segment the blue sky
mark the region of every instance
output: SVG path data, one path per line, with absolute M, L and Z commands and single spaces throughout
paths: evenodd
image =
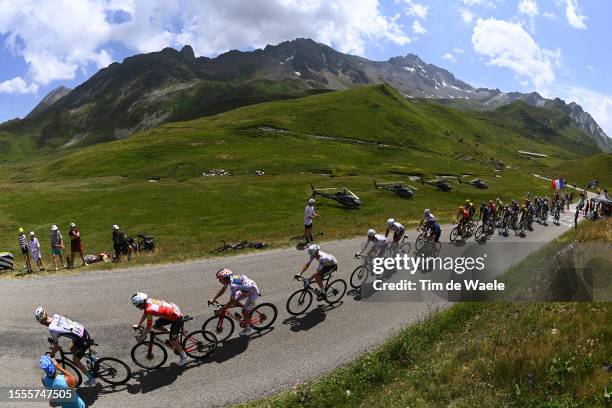
M 612 136 L 612 82 L 610 76 L 612 59 L 607 42 L 612 36 L 609 19 L 612 14 L 612 1 L 586 0 L 319 0 L 183 0 L 175 1 L 143 0 L 0 0 L 0 121 L 24 116 L 51 90 L 61 85 L 75 88 L 102 67 L 136 53 L 156 51 L 166 46 L 179 47 L 191 43 L 197 55 L 213 56 L 230 49 L 249 50 L 296 37 L 309 37 L 343 51 L 379 60 L 409 53 L 417 54 L 427 62 L 449 69 L 459 78 L 473 85 L 512 91 L 538 91 L 548 98 L 557 96 L 568 101 L 576 101 L 591 113 L 608 134 Z

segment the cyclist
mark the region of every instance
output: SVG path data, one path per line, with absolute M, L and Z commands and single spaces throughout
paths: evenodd
M 431 230 L 434 235 L 434 241 L 438 243 L 441 233 L 441 228 L 434 215 L 430 211 L 429 209 L 425 209 L 424 214 L 419 225 L 419 229 L 425 223 L 425 228 Z
M 458 227 L 460 236 L 463 236 L 463 229 L 465 225 L 469 222 L 469 211 L 464 206 L 460 206 L 458 209 L 457 218 Z
M 493 200 L 489 200 L 488 205 L 489 212 L 491 224 L 495 225 L 495 221 L 497 212 L 497 207 Z
M 519 212 L 520 216 L 519 221 L 519 225 L 526 221 L 526 219 L 528 215 L 528 210 L 525 205 L 521 205 L 520 208 Z
M 485 202 L 482 202 L 480 207 L 479 210 L 479 214 L 480 220 L 484 226 L 485 225 L 489 222 L 490 211 L 489 208 Z
M 321 251 L 319 245 L 310 245 L 308 249 L 309 259 L 302 269 L 299 274 L 295 275 L 295 278 L 301 277 L 308 268 L 314 259 L 318 260 L 318 264 L 316 272 L 309 278 L 305 280 L 305 284 L 309 285 L 313 278 L 316 282 L 319 289 L 315 288 L 315 292 L 319 301 L 325 299 L 325 292 L 323 282 L 323 277 L 337 270 L 337 259 L 332 255 Z
M 89 334 L 83 325 L 57 314 L 50 315 L 44 308 L 39 306 L 35 311 L 35 318 L 39 323 L 48 327 L 49 334 L 53 342 L 51 353 L 52 358 L 59 349 L 58 339 L 60 335 L 68 338 L 73 341 L 69 349 L 73 356 L 72 360 L 78 369 L 87 376 L 86 385 L 90 386 L 95 384 L 96 380 L 93 376 L 81 361 L 81 360 L 91 345 L 91 340 Z
M 141 327 L 144 321 L 147 320 L 147 324 L 143 333 L 139 336 L 138 341 L 144 340 L 151 330 L 154 329 L 169 334 L 169 345 L 179 354 L 180 358 L 177 364 L 182 367 L 191 360 L 186 354 L 178 339 L 183 322 L 183 316 L 178 306 L 172 303 L 152 298 L 145 293 L 135 293 L 131 298 L 132 304 L 139 309 L 144 311 L 137 324 L 133 325 L 134 330 Z M 158 317 L 153 324 L 153 316 Z M 170 325 L 169 331 L 165 326 Z
M 246 336 L 251 332 L 250 321 L 251 323 L 250 315 L 256 300 L 260 296 L 260 292 L 255 282 L 243 274 L 235 274 L 230 268 L 222 268 L 216 272 L 216 278 L 223 286 L 217 293 L 214 298 L 207 301 L 209 305 L 215 302 L 215 300 L 224 294 L 228 287 L 230 288 L 230 299 L 218 313 L 223 316 L 228 309 L 235 307 L 242 307 L 242 315 L 244 324 L 244 328 L 239 332 L 240 336 Z M 246 298 L 244 305 L 239 302 Z
M 465 208 L 468 212 L 469 217 L 468 217 L 470 221 L 472 220 L 475 214 L 476 210 L 474 204 L 468 199 L 466 199 L 465 204 Z
M 387 221 L 387 228 L 385 233 L 385 237 L 388 237 L 390 231 L 393 231 L 393 244 L 395 248 L 399 248 L 399 243 L 403 236 L 404 236 L 405 230 L 404 226 L 398 222 L 393 218 L 389 218 Z
M 367 250 L 371 242 L 372 246 L 368 253 L 369 257 L 375 256 L 379 257 L 383 255 L 385 251 L 389 244 L 387 237 L 381 234 L 377 234 L 374 229 L 369 229 L 367 233 L 367 240 L 365 244 L 364 248 L 355 255 L 357 257 L 361 256 Z

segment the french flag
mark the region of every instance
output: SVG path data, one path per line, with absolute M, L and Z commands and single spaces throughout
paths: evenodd
M 565 180 L 562 178 L 558 179 L 556 179 L 552 180 L 552 186 L 553 190 L 559 190 L 564 188 L 565 186 Z

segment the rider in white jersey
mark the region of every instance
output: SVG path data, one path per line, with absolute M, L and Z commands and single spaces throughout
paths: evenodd
M 317 271 L 310 278 L 305 281 L 307 285 L 314 278 L 319 288 L 314 290 L 316 291 L 318 300 L 322 300 L 325 296 L 324 292 L 323 277 L 337 270 L 337 259 L 332 255 L 321 251 L 319 246 L 315 244 L 308 246 L 308 253 L 310 257 L 306 264 L 303 267 L 301 271 L 298 275 L 295 275 L 296 278 L 301 276 L 309 267 L 313 260 L 318 260 Z
M 250 322 L 250 316 L 256 299 L 260 296 L 260 292 L 255 282 L 243 274 L 236 274 L 226 267 L 216 272 L 216 277 L 223 286 L 217 293 L 214 298 L 207 301 L 209 305 L 213 303 L 225 292 L 228 287 L 230 288 L 230 301 L 218 312 L 224 314 L 229 308 L 236 307 L 242 307 L 242 314 L 245 325 L 243 330 L 239 334 L 246 337 L 251 331 Z M 239 302 L 246 298 L 244 305 Z
M 63 316 L 57 314 L 51 315 L 46 312 L 42 307 L 38 307 L 35 312 L 35 319 L 43 325 L 48 326 L 49 334 L 53 341 L 53 347 L 51 351 L 52 358 L 59 349 L 59 336 L 66 337 L 72 340 L 70 350 L 73 356 L 73 361 L 77 368 L 86 375 L 88 379 L 86 384 L 91 385 L 95 384 L 95 379 L 86 367 L 82 364 L 81 360 L 85 353 L 91 345 L 91 340 L 87 331 L 83 325 L 77 322 L 68 319 Z
M 393 243 L 398 244 L 399 242 L 402 238 L 405 232 L 405 230 L 404 226 L 392 218 L 391 218 L 387 220 L 387 228 L 385 233 L 385 237 L 388 237 L 389 233 L 389 232 L 393 231 Z
M 364 248 L 355 255 L 357 257 L 361 256 L 367 250 L 371 242 L 372 246 L 368 252 L 368 256 L 382 256 L 389 244 L 387 237 L 381 234 L 377 234 L 375 230 L 369 229 L 367 235 L 367 240 L 365 244 Z

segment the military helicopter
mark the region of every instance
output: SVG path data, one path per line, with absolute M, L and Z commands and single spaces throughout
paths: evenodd
M 345 187 L 339 188 L 331 188 L 315 189 L 311 183 L 312 197 L 321 196 L 330 199 L 334 200 L 346 207 L 351 208 L 357 208 L 361 206 L 361 201 L 358 196 Z M 333 193 L 324 192 L 324 190 L 335 190 L 335 192 Z
M 378 183 L 374 179 L 374 185 L 375 189 L 382 189 L 394 192 L 397 195 L 403 198 L 410 198 L 414 195 L 414 190 L 418 190 L 415 187 L 404 184 L 400 182 Z
M 439 176 L 433 179 L 429 180 L 425 180 L 423 179 L 423 175 L 420 175 L 419 181 L 423 184 L 427 184 L 435 187 L 442 191 L 448 192 L 453 190 L 452 186 L 446 181 L 446 176 Z

